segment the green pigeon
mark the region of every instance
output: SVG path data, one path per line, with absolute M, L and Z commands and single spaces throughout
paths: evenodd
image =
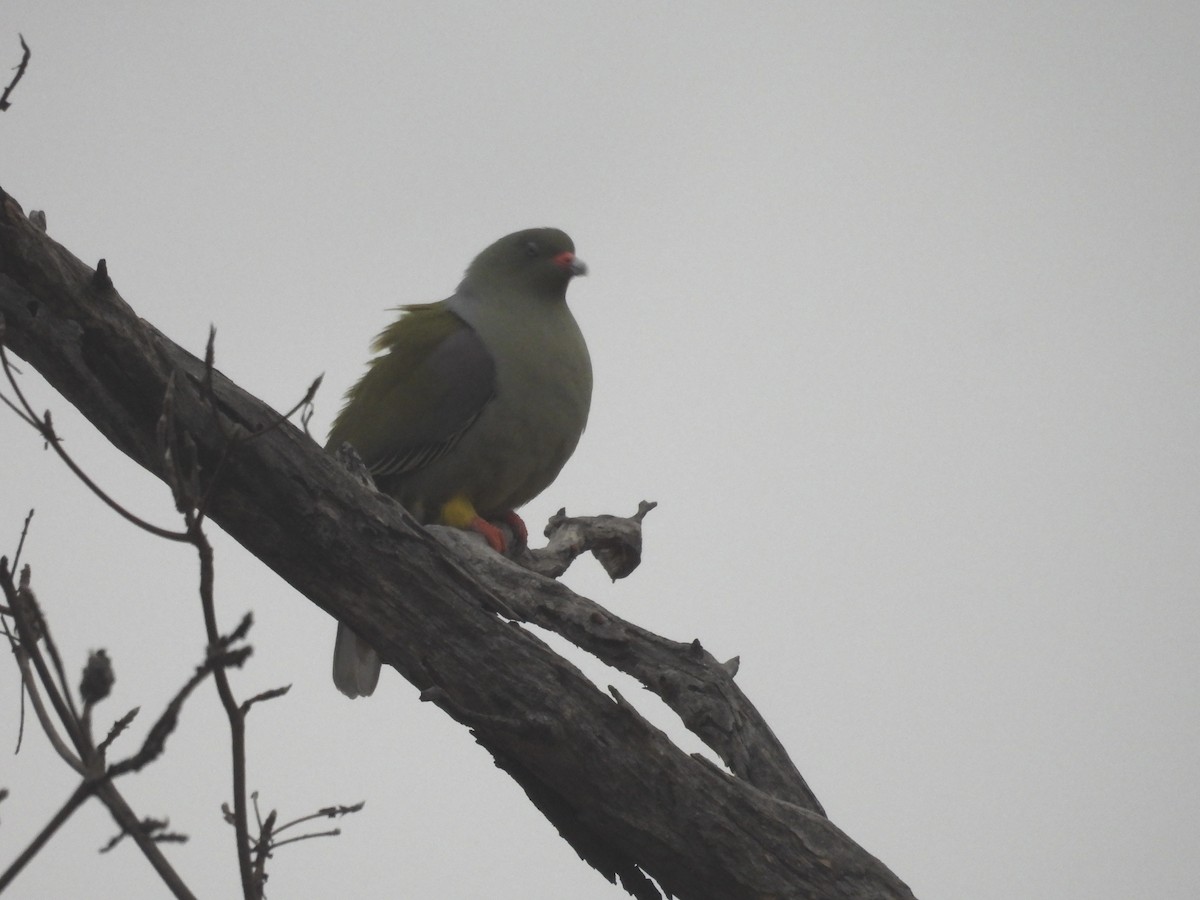
M 525 528 L 515 511 L 549 486 L 574 451 L 588 419 L 592 386 L 591 364 L 586 344 L 565 299 L 571 278 L 587 273 L 568 235 L 555 228 L 537 228 L 516 232 L 498 240 L 475 257 L 454 294 L 441 302 L 403 306 L 400 318 L 377 337 L 371 348 L 377 355 L 348 394 L 330 432 L 327 448 L 335 451 L 348 441 L 372 473 L 379 490 L 395 498 L 421 523 L 439 523 L 480 532 L 497 552 L 505 552 L 505 539 L 493 522 L 507 521 L 521 543 L 527 538 Z M 350 698 L 372 694 L 382 665 L 372 647 L 339 622 L 332 672 L 336 687 Z

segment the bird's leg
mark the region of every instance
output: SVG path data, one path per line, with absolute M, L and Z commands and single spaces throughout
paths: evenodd
M 498 553 L 505 555 L 507 551 L 507 543 L 503 534 L 499 529 L 481 517 L 477 516 L 468 524 L 468 528 L 481 534 L 492 548 Z
M 528 546 L 528 531 L 526 526 L 521 517 L 517 514 L 515 510 L 508 510 L 500 519 L 509 526 L 513 532 L 516 539 L 515 543 L 518 548 L 522 548 Z
M 502 555 L 506 553 L 507 543 L 501 531 L 478 514 L 473 504 L 464 494 L 458 494 L 441 507 L 440 521 L 444 524 L 461 529 L 475 531 L 481 534 L 492 548 Z

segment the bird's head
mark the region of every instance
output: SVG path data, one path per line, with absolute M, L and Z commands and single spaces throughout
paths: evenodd
M 563 298 L 568 283 L 574 276 L 586 274 L 587 266 L 575 256 L 573 241 L 567 234 L 557 228 L 534 228 L 513 233 L 498 240 L 480 253 L 467 269 L 464 284 L 476 288 L 500 285 L 525 292 L 546 294 Z

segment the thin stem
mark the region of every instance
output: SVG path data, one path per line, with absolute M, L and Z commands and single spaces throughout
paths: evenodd
M 243 891 L 245 900 L 257 900 L 261 896 L 254 874 L 248 826 L 248 812 L 246 798 L 245 743 L 245 724 L 244 717 L 232 692 L 225 668 L 217 667 L 213 673 L 219 696 L 229 721 L 231 742 L 235 838 Z M 200 556 L 200 594 L 210 652 L 215 652 L 220 640 L 215 614 L 213 550 L 198 522 L 189 514 L 188 532 Z
M 177 542 L 186 542 L 190 539 L 186 533 L 173 531 L 156 526 L 126 509 L 106 492 L 86 474 L 61 445 L 61 441 L 54 430 L 49 413 L 39 418 L 21 390 L 3 345 L 0 343 L 0 363 L 10 386 L 20 402 L 23 412 L 5 397 L 3 401 L 35 429 L 68 467 L 99 499 L 128 521 L 153 535 Z
M 17 627 L 17 634 L 27 658 L 33 665 L 54 710 L 80 758 L 86 758 L 90 750 L 90 744 L 80 730 L 72 702 L 64 699 L 56 687 L 54 679 L 37 644 L 36 634 L 30 622 L 25 621 L 25 615 L 17 595 L 18 591 L 12 580 L 12 573 L 7 569 L 7 560 L 0 560 L 0 588 L 4 593 Z M 43 621 L 43 632 L 49 646 L 48 627 Z
M 26 516 L 21 533 L 16 551 L 15 551 L 11 565 L 13 572 L 18 569 L 20 558 L 35 510 L 31 508 Z
M 197 900 L 162 853 L 157 843 L 142 829 L 140 820 L 114 785 L 107 780 L 95 784 L 94 793 L 106 806 L 121 829 L 133 839 L 152 866 L 175 896 L 181 900 Z
M 34 857 L 61 826 L 83 803 L 90 795 L 92 791 L 91 782 L 83 781 L 76 788 L 61 808 L 26 848 L 0 876 L 0 894 L 6 889 L 29 861 Z
M 17 660 L 25 688 L 40 724 L 55 750 L 65 762 L 80 775 L 85 774 L 85 766 L 78 756 L 65 744 L 42 702 L 29 663 L 29 656 L 22 645 L 16 649 Z

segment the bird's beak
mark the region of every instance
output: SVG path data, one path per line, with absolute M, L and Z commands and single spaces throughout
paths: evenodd
M 555 262 L 570 272 L 572 276 L 579 276 L 586 275 L 588 270 L 586 264 L 569 251 L 565 251 L 555 256 Z

